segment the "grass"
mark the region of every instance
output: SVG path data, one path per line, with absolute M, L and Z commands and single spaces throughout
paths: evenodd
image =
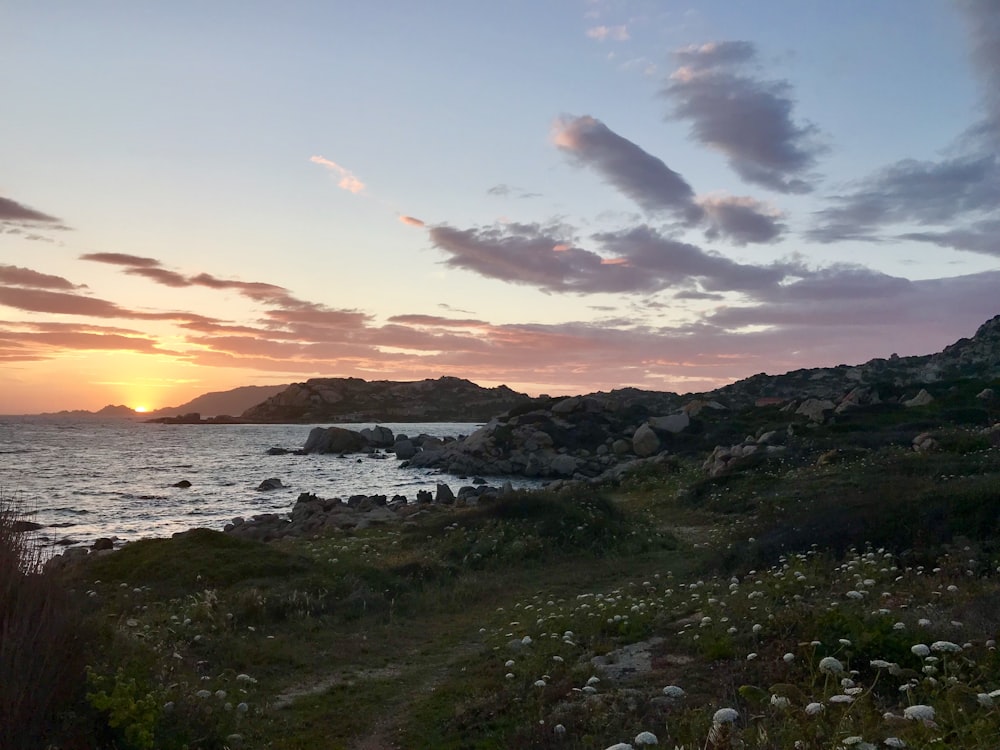
M 92 748 L 604 748 L 651 731 L 663 746 L 682 748 L 836 748 L 905 747 L 996 748 L 1000 743 L 1000 665 L 995 642 L 1000 631 L 1000 450 L 969 427 L 943 418 L 962 405 L 947 403 L 931 416 L 880 409 L 853 415 L 849 432 L 840 423 L 799 430 L 783 452 L 744 461 L 720 477 L 706 477 L 696 450 L 628 476 L 617 486 L 519 494 L 482 506 L 431 511 L 411 523 L 262 544 L 203 530 L 136 544 L 73 570 L 65 585 L 81 593 L 95 638 L 80 647 L 90 670 L 51 736 L 86 736 Z M 797 418 L 769 409 L 740 415 L 738 432 L 754 434 Z M 908 442 L 929 424 L 939 448 L 918 455 Z M 734 723 L 713 724 L 715 712 L 728 706 L 739 714 Z M 930 706 L 934 720 L 905 718 L 911 706 Z M 721 429 L 706 422 L 691 444 Z M 664 694 L 669 684 L 683 688 L 683 698 Z M 844 672 L 820 667 L 835 658 Z

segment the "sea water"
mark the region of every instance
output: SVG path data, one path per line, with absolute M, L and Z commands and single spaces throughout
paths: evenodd
M 438 473 L 434 470 L 402 468 L 396 457 L 374 458 L 368 455 L 267 455 L 268 448 L 300 449 L 314 425 L 166 425 L 127 421 L 41 419 L 29 417 L 0 417 L 0 496 L 44 528 L 38 532 L 44 543 L 53 545 L 88 544 L 101 537 L 116 537 L 122 541 L 164 536 L 198 526 L 221 530 L 233 517 L 289 512 L 300 493 L 309 492 L 327 498 L 366 494 L 403 495 L 413 502 L 419 490 L 435 491 L 437 483 L 446 482 L 456 491 L 471 480 Z M 454 437 L 470 434 L 479 425 L 466 423 L 384 423 L 396 434 Z M 285 487 L 267 492 L 256 489 L 264 479 L 278 477 Z M 510 478 L 515 487 L 538 487 L 539 481 Z M 375 426 L 369 423 L 338 425 L 352 430 Z M 172 486 L 184 479 L 192 484 L 188 489 Z M 497 486 L 507 478 L 489 478 Z

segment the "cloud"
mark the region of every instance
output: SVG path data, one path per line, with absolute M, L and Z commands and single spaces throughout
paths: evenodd
M 749 243 L 768 243 L 776 241 L 784 234 L 786 227 L 781 221 L 781 213 L 754 198 L 722 195 L 699 196 L 696 200 L 707 218 L 708 228 L 705 235 L 710 239 L 723 237 L 738 245 L 745 245 Z
M 902 239 L 931 243 L 938 246 L 996 256 L 1000 257 L 1000 217 L 973 223 L 967 228 L 933 232 L 914 232 L 898 235 Z
M 558 119 L 553 128 L 553 140 L 557 147 L 573 157 L 577 163 L 593 168 L 605 180 L 650 213 L 669 212 L 691 227 L 702 225 L 709 240 L 724 238 L 738 245 L 775 242 L 787 229 L 780 219 L 780 212 L 753 198 L 721 195 L 697 196 L 685 179 L 659 159 L 610 129 L 603 123 L 590 116 Z
M 365 190 L 365 184 L 360 180 L 350 171 L 336 163 L 321 156 L 317 155 L 310 157 L 310 161 L 324 167 L 339 177 L 338 186 L 352 193 L 357 194 Z
M 995 212 L 1000 204 L 1000 161 L 994 153 L 964 155 L 938 161 L 902 160 L 882 168 L 860 182 L 852 192 L 828 198 L 829 205 L 815 214 L 814 225 L 807 234 L 810 239 L 822 242 L 832 242 L 848 239 L 879 239 L 878 230 L 888 225 L 910 222 L 926 225 L 950 223 L 957 218 L 971 214 Z
M 0 197 L 0 221 L 8 221 L 18 223 L 41 223 L 45 224 L 58 223 L 60 220 L 52 216 L 30 208 L 8 198 Z
M 699 284 L 709 291 L 757 289 L 779 283 L 793 268 L 782 266 L 756 266 L 737 263 L 719 254 L 704 251 L 693 245 L 666 237 L 645 225 L 622 231 L 596 234 L 593 238 L 601 252 L 581 248 L 549 228 L 534 224 L 506 224 L 470 229 L 459 229 L 445 225 L 432 227 L 429 231 L 431 242 L 448 255 L 446 265 L 471 271 L 486 277 L 533 286 L 553 292 L 600 293 L 645 293 Z
M 848 240 L 882 241 L 903 238 L 997 256 L 997 247 L 989 235 L 1000 219 L 1000 97 L 1000 4 L 991 0 L 961 0 L 956 6 L 962 10 L 969 30 L 972 61 L 981 83 L 981 103 L 985 116 L 943 149 L 947 156 L 934 160 L 904 159 L 878 168 L 852 185 L 847 192 L 827 197 L 827 206 L 815 213 L 807 238 L 821 242 Z M 905 224 L 929 227 L 925 231 L 887 232 L 892 226 Z M 966 226 L 954 229 L 956 222 Z
M 54 289 L 71 290 L 79 287 L 63 277 L 46 274 L 22 267 L 0 264 L 0 284 L 41 289 Z
M 804 193 L 813 190 L 811 172 L 818 157 L 825 149 L 818 141 L 819 130 L 810 123 L 796 123 L 793 119 L 794 102 L 788 81 L 761 81 L 746 72 L 744 66 L 756 60 L 756 49 L 752 43 L 744 41 L 727 41 L 686 48 L 675 53 L 675 58 L 681 65 L 669 78 L 662 92 L 673 104 L 670 118 L 691 122 L 691 136 L 699 142 L 723 152 L 735 172 L 748 182 L 782 193 Z
M 502 183 L 490 187 L 486 192 L 490 195 L 501 197 L 509 197 L 513 195 L 518 198 L 524 199 L 540 197 L 542 193 L 532 192 L 516 187 Z
M 995 145 L 1000 142 L 1000 5 L 993 0 L 960 0 L 958 7 L 963 11 L 971 39 L 971 60 L 981 82 L 984 107 L 987 113 L 983 130 L 991 136 Z
M 668 211 L 691 224 L 701 219 L 701 211 L 694 201 L 694 192 L 689 184 L 676 172 L 670 169 L 664 162 L 613 131 L 600 121 L 590 116 L 560 118 L 553 126 L 553 141 L 558 148 L 571 155 L 580 163 L 593 168 L 606 180 L 648 212 Z
M 600 25 L 586 29 L 586 36 L 601 42 L 608 40 L 619 41 L 627 41 L 630 37 L 626 24 L 613 26 Z
M 160 261 L 152 258 L 120 253 L 88 253 L 80 255 L 80 259 L 85 260 L 115 265 L 149 268 L 162 266 Z
M 67 292 L 56 292 L 43 289 L 25 289 L 7 286 L 0 286 L 0 304 L 17 309 L 26 311 L 107 318 L 132 317 L 130 312 L 109 301 Z
M 399 220 L 403 223 L 410 226 L 421 227 L 425 226 L 425 222 L 418 218 L 412 216 L 406 215 L 400 215 Z

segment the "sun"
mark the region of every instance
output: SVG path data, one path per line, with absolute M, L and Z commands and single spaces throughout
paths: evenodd
M 136 406 L 133 410 L 137 413 L 144 413 L 148 411 L 148 407 L 141 405 L 140 406 Z

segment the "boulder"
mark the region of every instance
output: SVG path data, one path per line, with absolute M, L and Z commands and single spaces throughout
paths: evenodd
M 404 439 L 395 441 L 392 449 L 399 460 L 407 460 L 412 458 L 417 454 L 418 450 L 412 441 L 408 439 Z
M 288 449 L 277 447 L 272 447 L 266 450 L 266 454 L 274 456 L 277 455 L 286 455 L 290 452 Z
M 42 528 L 41 524 L 35 522 L 18 519 L 11 522 L 10 527 L 13 532 L 21 533 L 35 531 Z
M 371 445 L 378 448 L 387 448 L 393 446 L 395 438 L 392 432 L 389 428 L 381 426 L 363 429 L 359 432 L 368 442 Z
M 976 395 L 976 398 L 981 400 L 988 401 L 993 400 L 995 396 L 994 390 L 991 388 L 986 388 Z
M 632 440 L 632 448 L 635 454 L 640 457 L 647 457 L 656 453 L 660 447 L 660 440 L 650 425 L 644 423 L 634 432 Z
M 581 405 L 581 398 L 577 396 L 566 398 L 561 400 L 551 407 L 551 413 L 559 415 L 565 415 L 571 413 Z
M 442 483 L 438 483 L 436 489 L 435 502 L 442 504 L 454 504 L 456 498 L 449 485 Z
M 280 479 L 275 477 L 269 478 L 262 481 L 258 487 L 257 486 L 258 491 L 271 491 L 277 489 L 283 488 L 284 486 Z
M 114 547 L 114 541 L 110 538 L 100 538 L 95 541 L 91 547 L 92 551 L 97 552 L 107 550 L 112 550 Z
M 304 453 L 351 453 L 366 450 L 369 446 L 369 442 L 361 433 L 343 428 L 333 426 L 326 428 L 317 427 L 311 430 L 303 449 Z
M 815 422 L 822 422 L 825 416 L 825 412 L 835 409 L 835 404 L 831 401 L 812 398 L 805 401 L 797 408 L 795 413 L 803 415 Z
M 690 425 L 690 418 L 687 412 L 683 411 L 677 413 L 661 417 L 653 417 L 648 420 L 648 424 L 655 430 L 664 431 L 674 433 L 680 433 Z
M 560 454 L 553 459 L 550 465 L 550 469 L 552 473 L 563 476 L 572 476 L 576 471 L 579 465 L 579 460 L 574 457 L 567 454 Z
M 181 480 L 170 486 L 177 488 L 190 488 L 193 484 L 188 480 Z
M 904 406 L 908 408 L 923 406 L 931 403 L 935 399 L 925 389 L 921 389 L 916 396 L 903 402 Z

